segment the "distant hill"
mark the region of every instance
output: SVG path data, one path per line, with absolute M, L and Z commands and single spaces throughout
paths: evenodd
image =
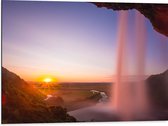
M 76 119 L 72 117 L 67 114 L 66 109 L 64 109 L 60 107 L 53 106 L 48 108 L 43 100 L 47 97 L 46 96 L 36 89 L 33 85 L 29 84 L 22 79 L 17 75 L 13 73 L 2 67 L 2 123 L 40 123 L 55 122 L 59 122 L 76 121 Z

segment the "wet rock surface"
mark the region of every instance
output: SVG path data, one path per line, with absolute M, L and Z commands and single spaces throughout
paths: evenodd
M 158 109 L 163 111 L 164 110 L 168 110 L 168 70 L 160 74 L 150 76 L 147 80 L 146 83 L 147 81 L 147 90 L 149 97 L 150 101 L 152 105 L 155 110 L 157 109 L 158 111 Z

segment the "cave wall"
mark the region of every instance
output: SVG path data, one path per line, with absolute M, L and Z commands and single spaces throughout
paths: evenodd
M 96 3 L 92 3 L 94 4 L 98 7 L 106 7 L 104 8 L 115 10 L 113 11 L 120 10 L 124 10 L 135 9 L 139 11 L 141 13 L 147 18 L 149 19 L 152 24 L 154 29 L 158 32 L 168 37 L 168 4 L 149 4 L 133 3 L 114 3 L 94 2 Z

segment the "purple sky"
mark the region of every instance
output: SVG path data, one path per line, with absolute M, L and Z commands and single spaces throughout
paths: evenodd
M 19 75 L 26 80 L 36 80 L 39 76 L 46 75 L 53 75 L 61 81 L 111 81 L 111 77 L 115 74 L 116 67 L 117 35 L 118 11 L 114 11 L 103 8 L 98 8 L 94 5 L 90 3 L 47 2 L 46 2 L 5 1 L 3 2 L 2 19 L 2 54 L 3 66 Z M 146 67 L 146 74 L 153 74 L 162 72 L 168 68 L 168 38 L 154 31 L 151 24 L 147 18 L 145 20 L 147 31 L 147 44 Z M 134 20 L 135 10 L 129 11 L 129 25 L 128 23 L 129 31 L 128 40 L 133 43 L 134 39 Z M 133 55 L 134 45 L 129 45 L 129 54 L 131 58 L 129 60 L 133 66 L 135 55 Z M 132 75 L 134 72 L 134 67 L 129 67 Z

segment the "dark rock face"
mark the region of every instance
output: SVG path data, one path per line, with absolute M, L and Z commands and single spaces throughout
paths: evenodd
M 98 7 L 106 7 L 107 9 L 120 10 L 124 10 L 135 9 L 142 13 L 143 15 L 149 19 L 153 26 L 156 31 L 160 33 L 166 35 L 164 36 L 168 36 L 168 24 L 167 26 L 168 18 L 168 4 L 149 4 L 133 3 L 105 3 L 101 2 L 103 3 L 99 3 L 95 2 L 97 3 L 92 3 L 94 4 Z
M 64 101 L 62 97 L 56 96 L 58 97 L 54 96 L 46 100 L 47 105 L 50 106 L 62 106 L 63 108 L 64 104 Z
M 23 106 L 27 108 L 28 107 L 30 107 L 32 102 L 35 102 L 40 105 L 44 105 L 46 104 L 42 102 L 42 98 L 43 100 L 45 97 L 45 95 L 44 95 L 40 92 L 34 87 L 31 85 L 27 83 L 22 79 L 20 77 L 4 68 L 2 68 L 2 91 L 5 101 L 4 106 L 8 106 L 9 105 L 14 106 L 18 108 Z
M 149 96 L 150 101 L 151 99 L 151 105 L 153 105 L 154 109 L 165 110 L 167 110 L 168 108 L 168 70 L 163 73 L 157 75 L 153 75 L 148 78 L 146 82 L 147 82 L 147 89 Z
M 68 115 L 66 109 L 65 109 L 61 107 L 47 107 L 47 106 L 44 101 L 45 95 L 44 95 L 34 87 L 26 82 L 18 76 L 15 74 L 2 67 L 2 122 L 3 124 L 10 123 L 38 123 L 57 122 L 73 122 L 77 120 L 71 116 Z M 59 117 L 57 118 L 58 114 L 59 112 Z

